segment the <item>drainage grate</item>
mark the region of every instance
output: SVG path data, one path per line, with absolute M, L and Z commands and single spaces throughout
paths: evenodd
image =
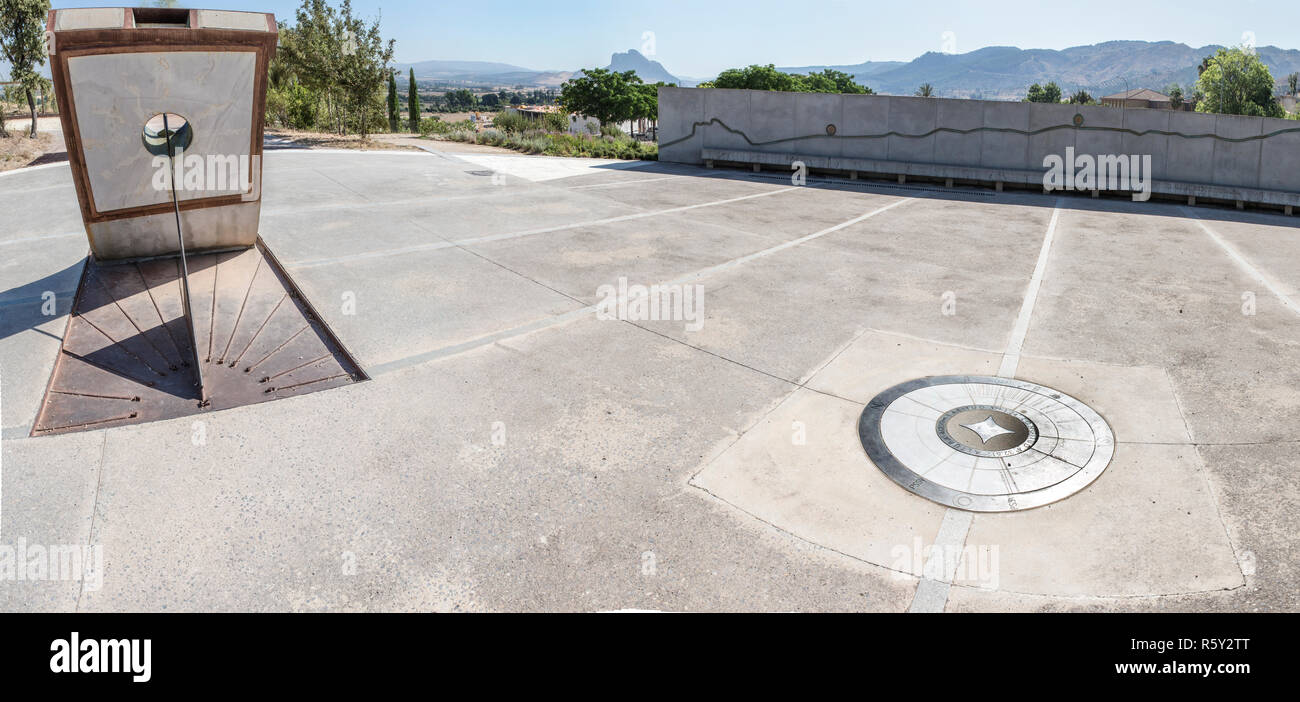
M 1108 425 L 1099 414 L 1080 401 L 1051 388 L 1013 379 L 984 376 L 940 376 L 909 381 L 880 393 L 865 407 L 859 422 L 859 435 L 867 455 L 886 475 L 909 491 L 941 504 L 969 511 L 994 512 L 1028 509 L 1058 501 L 1083 489 L 1103 472 L 1114 454 L 1114 437 Z
M 64 433 L 159 420 L 294 396 L 365 380 L 365 374 L 312 309 L 260 239 L 254 247 L 240 251 L 187 256 L 190 298 L 197 349 L 193 349 L 183 309 L 180 258 L 106 264 L 90 258 L 86 264 L 60 352 L 31 435 Z M 202 368 L 202 387 L 197 383 Z

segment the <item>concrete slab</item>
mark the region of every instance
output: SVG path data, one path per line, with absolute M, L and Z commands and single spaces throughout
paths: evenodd
M 455 154 L 279 152 L 266 156 L 263 234 L 320 312 L 375 379 L 342 389 L 175 421 L 55 437 L 23 438 L 47 379 L 67 305 L 48 318 L 31 305 L 47 287 L 73 286 L 86 243 L 58 216 L 0 232 L 0 360 L 4 432 L 0 543 L 19 537 L 104 545 L 104 588 L 78 596 L 77 584 L 35 588 L 0 581 L 0 600 L 7 609 L 114 610 L 907 610 L 917 593 L 917 560 L 939 532 L 946 511 L 888 481 L 867 459 L 854 433 L 856 418 L 874 392 L 912 376 L 997 371 L 1019 316 L 1056 198 L 1009 192 L 980 196 L 858 182 L 793 188 L 785 178 L 659 163 L 535 180 L 506 173 L 504 187 Z M 1294 313 L 1274 291 L 1294 291 L 1290 219 L 1247 212 L 1202 210 L 1199 224 L 1178 206 L 1064 197 L 1017 374 L 1077 396 L 1107 416 L 1119 440 L 1115 462 L 1087 490 L 1047 508 L 976 518 L 961 546 L 999 545 L 998 590 L 960 579 L 936 605 L 947 610 L 1296 610 L 1294 454 L 1300 372 L 1285 362 L 1300 344 Z M 597 284 L 622 275 L 643 283 L 666 277 L 704 286 L 704 326 L 687 333 L 682 320 L 598 321 L 588 307 Z M 0 177 L 0 200 L 76 214 L 64 167 Z M 843 120 L 889 119 L 862 111 L 884 102 L 845 96 Z M 984 121 L 1014 128 L 1020 105 Z M 984 150 L 1019 148 L 987 131 Z M 1254 292 L 1254 314 L 1245 314 L 1243 292 Z
M 801 388 L 692 479 L 692 484 L 760 520 L 820 546 L 842 553 L 901 575 L 921 576 L 915 553 L 933 546 L 945 508 L 904 491 L 871 464 L 855 440 L 860 405 Z
M 92 521 L 105 437 L 101 431 L 66 437 L 55 444 L 9 438 L 3 439 L 4 461 L 0 485 L 3 503 L 0 513 L 0 546 L 9 552 L 9 560 L 0 571 L 0 610 L 8 612 L 45 611 L 52 612 L 75 610 L 84 587 L 92 590 L 102 586 L 102 562 L 93 552 L 80 562 L 85 568 L 73 568 L 73 560 L 61 561 L 57 568 L 50 568 L 48 557 L 53 549 L 77 549 L 95 544 L 92 539 Z M 38 572 L 33 561 L 43 561 L 46 567 Z M 90 569 L 91 564 L 101 567 L 97 572 Z
M 589 174 L 592 169 L 609 170 L 619 170 L 639 168 L 644 166 L 643 162 L 632 160 L 552 157 L 544 156 L 479 154 L 458 154 L 460 159 L 495 172 L 524 179 L 533 182 L 542 182 Z
M 365 259 L 291 271 L 303 292 L 364 366 L 390 362 L 426 350 L 457 344 L 509 327 L 568 312 L 583 305 L 459 248 L 450 248 L 379 259 Z M 474 294 L 485 287 L 494 291 L 490 296 Z
M 1016 593 L 1103 597 L 1150 596 L 1236 588 L 1245 585 L 1194 446 L 1189 445 L 1121 444 L 1105 474 L 1082 492 L 1055 504 L 1018 513 L 976 515 L 965 545 L 998 547 L 998 588 Z
M 523 241 L 508 240 L 471 246 L 470 250 L 483 255 L 547 287 L 592 305 L 599 300 L 598 289 L 605 285 L 618 286 L 621 278 L 631 285 L 649 285 L 664 282 L 771 246 L 770 239 L 723 226 L 692 221 L 686 212 L 649 219 L 621 222 L 595 227 L 573 229 Z

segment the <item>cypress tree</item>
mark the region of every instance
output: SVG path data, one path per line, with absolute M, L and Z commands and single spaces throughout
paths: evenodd
M 388 106 L 388 117 L 390 132 L 396 132 L 398 129 L 398 124 L 400 117 L 398 101 L 397 90 L 394 73 L 390 71 L 389 75 L 387 100 Z
M 410 131 L 413 133 L 419 133 L 420 113 L 420 104 L 413 69 L 411 67 L 409 75 L 409 83 L 408 102 Z

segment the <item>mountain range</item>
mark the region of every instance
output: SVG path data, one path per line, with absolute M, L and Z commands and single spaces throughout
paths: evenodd
M 1021 99 L 1030 84 L 1056 81 L 1066 95 L 1083 88 L 1095 98 L 1129 89 L 1146 88 L 1162 91 L 1173 82 L 1188 88 L 1197 81 L 1197 66 L 1221 47 L 1214 45 L 1195 48 L 1177 42 L 1111 41 L 1059 50 L 987 47 L 963 54 L 927 53 L 911 61 L 867 61 L 859 64 L 782 67 L 777 70 L 793 73 L 805 73 L 830 68 L 854 75 L 856 80 L 880 93 L 911 95 L 922 83 L 930 83 L 938 96 L 991 99 Z M 581 70 L 535 70 L 510 64 L 474 61 L 424 61 L 396 66 L 404 72 L 413 66 L 417 78 L 504 86 L 557 87 Z M 618 71 L 634 70 L 646 82 L 662 81 L 690 87 L 700 81 L 670 73 L 659 61 L 652 60 L 634 49 L 612 55 L 607 68 Z M 1288 73 L 1300 72 L 1300 51 L 1269 46 L 1255 49 L 1278 83 L 1283 84 Z
M 479 61 L 431 60 L 406 64 L 394 64 L 401 73 L 413 68 L 417 79 L 459 82 L 470 84 L 501 86 L 556 87 L 573 76 L 581 73 L 580 69 L 571 71 L 551 70 L 534 70 L 509 64 Z M 653 83 L 661 81 L 684 86 L 694 86 L 697 81 L 673 76 L 659 62 L 649 59 L 636 50 L 632 49 L 626 52 L 612 54 L 608 69 L 619 72 L 633 70 L 644 82 Z
M 1161 91 L 1173 82 L 1188 87 L 1196 82 L 1200 61 L 1223 47 L 1213 45 L 1195 48 L 1176 42 L 1111 41 L 1093 45 L 1073 47 L 1063 50 L 1021 49 L 1014 47 L 987 47 L 963 54 L 929 52 L 910 62 L 873 62 L 844 66 L 812 66 L 781 68 L 785 72 L 800 73 L 833 68 L 850 74 L 879 93 L 911 95 L 922 83 L 930 83 L 938 96 L 992 99 L 1023 99 L 1029 84 L 1056 81 L 1066 95 L 1080 89 L 1086 90 L 1095 98 L 1129 89 L 1148 88 Z M 1282 84 L 1289 73 L 1300 71 L 1300 51 L 1268 46 L 1255 49 L 1269 68 L 1276 82 Z

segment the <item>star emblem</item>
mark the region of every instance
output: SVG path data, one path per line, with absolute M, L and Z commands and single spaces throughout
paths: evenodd
M 1010 434 L 1014 432 L 1003 427 L 996 423 L 990 414 L 986 419 L 978 423 L 966 425 L 967 424 L 959 425 L 976 433 L 981 439 L 983 443 L 987 443 L 991 439 L 1004 434 Z

